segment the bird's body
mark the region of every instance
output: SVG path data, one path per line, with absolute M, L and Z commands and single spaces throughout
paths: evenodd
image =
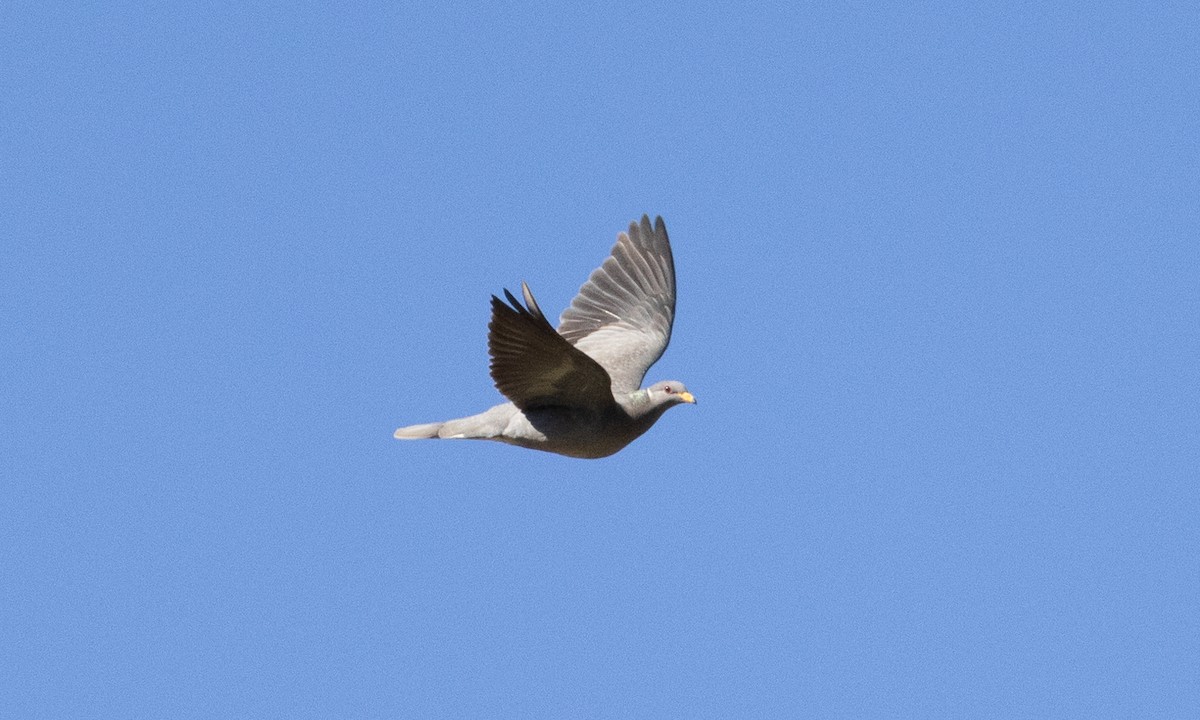
M 487 439 L 527 448 L 542 450 L 573 457 L 591 459 L 605 457 L 619 451 L 650 428 L 669 406 L 661 405 L 642 415 L 633 415 L 617 404 L 599 411 L 577 407 L 545 406 L 522 412 L 512 401 L 495 406 L 477 415 L 442 422 L 411 426 L 397 430 L 395 437 L 401 439 L 436 438 L 449 439 Z
M 522 283 L 524 305 L 505 290 L 508 304 L 493 295 L 489 340 L 491 373 L 498 389 L 511 400 L 479 414 L 454 420 L 399 428 L 393 436 L 399 439 L 443 438 L 450 439 L 484 439 L 580 458 L 599 458 L 614 454 L 649 429 L 670 406 L 696 401 L 681 383 L 669 381 L 638 389 L 644 374 L 665 350 L 673 323 L 675 299 L 675 275 L 669 242 L 661 217 L 653 228 L 645 215 L 640 224 L 632 223 L 628 234 L 621 233 L 609 259 L 594 272 L 562 317 L 557 332 L 547 321 L 526 285 Z

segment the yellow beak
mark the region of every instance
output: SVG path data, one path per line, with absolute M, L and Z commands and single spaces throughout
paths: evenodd
M 696 400 L 692 393 L 685 391 L 686 392 L 679 393 L 678 397 L 684 402 L 692 404 L 696 404 Z

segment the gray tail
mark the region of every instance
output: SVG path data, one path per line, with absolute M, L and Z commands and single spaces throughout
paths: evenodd
M 399 439 L 418 439 L 437 438 L 440 430 L 444 424 L 442 421 L 433 423 L 414 425 L 400 428 L 395 431 L 394 438 Z

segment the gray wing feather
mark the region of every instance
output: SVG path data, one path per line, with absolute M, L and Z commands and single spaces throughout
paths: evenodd
M 628 232 L 620 234 L 610 256 L 589 278 L 560 319 L 558 333 L 601 365 L 610 374 L 613 392 L 621 395 L 638 389 L 649 367 L 661 357 L 669 342 L 675 310 L 675 276 L 672 254 L 664 222 L 659 216 L 652 227 L 648 217 L 644 215 L 640 223 L 631 223 Z

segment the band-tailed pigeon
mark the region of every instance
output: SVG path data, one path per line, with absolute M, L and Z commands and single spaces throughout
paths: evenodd
M 506 289 L 507 303 L 493 295 L 488 341 L 491 359 L 490 372 L 497 388 L 511 401 L 474 416 L 400 428 L 393 434 L 396 439 L 444 438 L 489 440 L 581 458 L 600 458 L 616 453 L 651 427 L 670 406 L 697 401 L 681 382 L 663 381 L 639 390 L 645 372 L 663 353 L 669 341 L 674 316 L 675 282 L 673 259 L 665 226 L 660 216 L 652 228 L 647 215 L 639 223 L 630 223 L 628 234 L 621 232 L 609 258 L 593 273 L 561 317 L 557 332 L 546 320 L 527 285 L 522 282 L 523 304 Z

